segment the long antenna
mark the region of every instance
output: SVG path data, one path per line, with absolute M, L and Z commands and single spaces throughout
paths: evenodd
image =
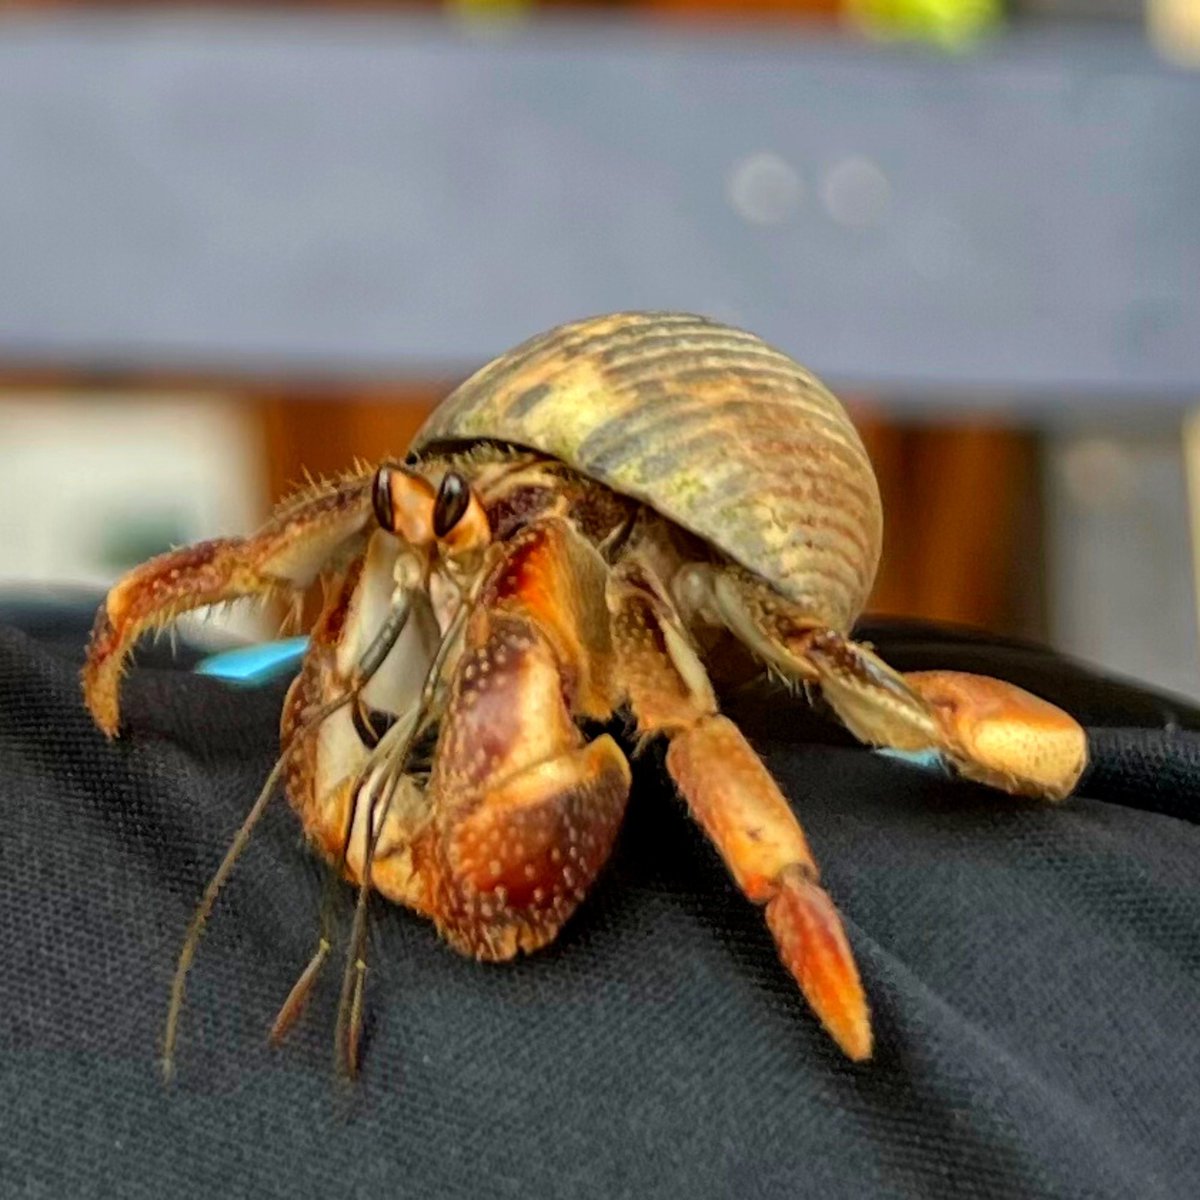
M 356 698 L 382 664 L 404 630 L 411 611 L 411 594 L 405 590 L 394 604 L 382 626 L 360 657 L 351 686 L 344 694 L 320 707 L 301 724 L 279 756 L 253 805 L 241 824 L 216 871 L 210 879 L 188 925 L 174 973 L 163 1042 L 162 1069 L 164 1080 L 169 1082 L 174 1072 L 174 1052 L 184 997 L 186 977 L 194 959 L 199 940 L 219 894 L 248 843 L 253 831 L 265 811 L 292 752 L 313 729 L 333 713 Z M 302 977 L 315 978 L 320 965 L 315 956 Z M 299 989 L 299 982 L 285 1003 L 285 1010 Z M 303 1001 L 303 993 L 296 996 L 296 1010 Z M 285 1026 L 295 1019 L 293 1013 Z
M 294 747 L 298 744 L 300 736 L 350 700 L 349 694 L 325 705 L 306 721 L 279 756 L 256 800 L 232 840 L 219 866 L 210 879 L 189 923 L 175 968 L 164 1035 L 161 1065 L 165 1081 L 170 1081 L 174 1070 L 174 1051 L 184 996 L 186 977 L 192 964 L 200 937 L 220 891 L 249 842 L 252 832 L 264 813 Z

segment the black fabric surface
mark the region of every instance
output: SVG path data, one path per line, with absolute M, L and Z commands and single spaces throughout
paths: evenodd
M 1096 759 L 1079 796 L 1056 808 L 1007 798 L 866 753 L 825 720 L 777 693 L 753 688 L 726 702 L 796 805 L 843 915 L 872 1001 L 878 1053 L 869 1065 L 848 1064 L 819 1029 L 778 961 L 760 913 L 742 900 L 665 781 L 659 753 L 638 760 L 629 815 L 613 859 L 588 901 L 550 949 L 510 966 L 478 965 L 452 953 L 419 917 L 379 901 L 373 909 L 364 1074 L 350 1097 L 333 1082 L 331 1044 L 338 965 L 283 1049 L 269 1050 L 264 1031 L 312 949 L 322 876 L 282 800 L 271 811 L 218 907 L 190 979 L 175 1085 L 166 1090 L 155 1072 L 158 1041 L 178 941 L 201 889 L 274 760 L 282 686 L 247 692 L 161 664 L 134 671 L 126 690 L 126 739 L 111 745 L 92 729 L 79 701 L 77 666 L 84 630 L 62 622 L 31 634 L 0 626 L 0 1069 L 3 1073 L 0 1196 L 1200 1197 L 1200 713 L 1185 703 L 1097 677 L 1031 646 L 920 626 L 879 623 L 862 631 L 897 665 L 986 670 L 1036 689 L 1086 718 Z

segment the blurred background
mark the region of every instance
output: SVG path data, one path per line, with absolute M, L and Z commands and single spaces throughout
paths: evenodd
M 672 0 L 124 6 L 0 2 L 0 593 L 99 585 L 167 545 L 250 528 L 301 478 L 400 452 L 431 406 L 474 368 L 535 332 L 574 317 L 622 308 L 678 308 L 750 327 L 815 370 L 848 402 L 864 433 L 885 493 L 886 550 L 872 611 L 960 622 L 1041 640 L 1114 671 L 1200 698 L 1196 588 L 1200 540 L 1200 397 L 1200 0 Z M 221 625 L 251 637 L 275 632 L 249 612 Z

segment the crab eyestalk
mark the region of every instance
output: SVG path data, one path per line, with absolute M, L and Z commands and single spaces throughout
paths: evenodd
M 446 469 L 436 487 L 425 475 L 406 467 L 385 463 L 377 470 L 372 487 L 372 504 L 376 519 L 382 529 L 399 537 L 410 547 L 424 549 L 436 547 L 443 562 L 459 560 L 483 550 L 491 542 L 491 531 L 483 504 L 464 475 L 452 468 Z

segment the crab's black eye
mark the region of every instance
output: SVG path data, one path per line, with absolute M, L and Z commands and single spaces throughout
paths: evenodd
M 372 490 L 372 499 L 375 516 L 380 526 L 387 532 L 395 533 L 394 514 L 391 490 L 391 468 L 382 465 L 376 472 Z
M 470 487 L 464 478 L 456 472 L 448 471 L 442 479 L 435 501 L 433 513 L 433 530 L 436 537 L 441 538 L 446 536 L 466 513 L 470 500 Z
M 404 460 L 404 465 L 408 467 L 416 467 L 420 462 L 420 456 L 418 452 L 414 450 L 410 450 L 407 454 Z

